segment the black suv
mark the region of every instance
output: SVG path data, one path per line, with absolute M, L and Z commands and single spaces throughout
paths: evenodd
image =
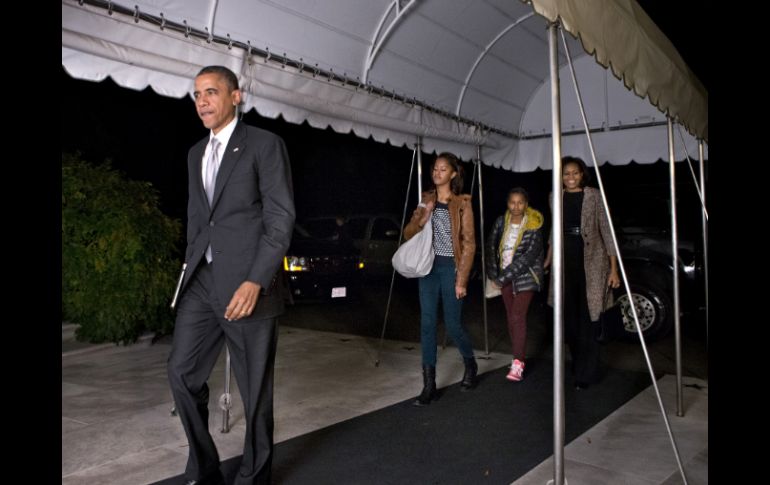
M 291 243 L 283 262 L 283 267 L 288 283 L 292 303 L 298 299 L 348 299 L 360 290 L 362 273 L 364 266 L 359 250 L 353 246 L 322 238 L 304 228 L 300 223 L 296 223 Z
M 350 214 L 342 216 L 327 215 L 309 218 L 303 221 L 303 226 L 316 237 L 326 240 L 333 240 L 338 229 L 337 218 L 343 220 L 354 246 L 360 251 L 362 262 L 365 266 L 364 276 L 368 277 L 377 276 L 390 276 L 392 271 L 392 257 L 398 247 L 401 234 L 399 217 L 395 214 L 385 213 L 375 214 Z
M 646 340 L 657 340 L 665 336 L 672 330 L 674 318 L 672 261 L 671 250 L 671 234 L 669 230 L 646 227 L 625 226 L 616 230 L 624 263 L 640 323 Z M 705 308 L 705 290 L 703 274 L 703 258 L 699 247 L 691 241 L 680 236 L 678 241 L 680 308 L 682 314 L 691 315 Z M 627 297 L 622 286 L 614 292 L 623 309 L 625 329 L 624 340 L 638 339 Z

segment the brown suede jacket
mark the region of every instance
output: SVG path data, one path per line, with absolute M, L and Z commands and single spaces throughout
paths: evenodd
M 473 263 L 476 246 L 475 238 L 474 219 L 470 195 L 466 194 L 452 195 L 448 203 L 450 218 L 454 257 L 456 265 L 456 286 L 467 288 L 468 280 Z M 409 222 L 404 229 L 404 235 L 407 240 L 423 229 L 418 223 L 424 214 L 425 207 L 418 207 L 414 212 Z M 435 190 L 423 192 L 421 203 L 436 202 L 437 196 Z

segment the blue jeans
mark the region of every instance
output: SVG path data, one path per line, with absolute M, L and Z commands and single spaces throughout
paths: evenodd
M 474 356 L 469 336 L 462 325 L 461 318 L 463 300 L 456 298 L 455 288 L 456 266 L 453 258 L 448 258 L 437 256 L 430 273 L 419 279 L 419 292 L 421 312 L 421 337 L 422 359 L 423 365 L 435 366 L 437 359 L 437 343 L 436 339 L 438 304 L 439 298 L 443 301 L 444 320 L 448 333 L 464 358 L 470 358 Z

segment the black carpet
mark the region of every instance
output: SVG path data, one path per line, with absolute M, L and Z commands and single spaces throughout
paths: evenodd
M 486 484 L 510 484 L 550 456 L 553 452 L 552 403 L 553 390 L 552 361 L 532 359 L 527 362 L 524 382 L 512 383 L 505 379 L 506 367 L 481 375 L 478 387 L 472 392 L 461 392 L 457 384 L 444 389 L 441 398 L 425 408 L 413 407 L 412 399 L 276 444 L 273 465 L 273 479 L 276 484 Z M 609 369 L 600 384 L 576 392 L 570 379 L 565 383 L 566 421 L 566 443 L 570 442 L 651 384 L 648 374 Z M 222 462 L 227 483 L 231 483 L 240 463 L 240 456 Z M 158 482 L 154 485 L 174 485 L 183 483 L 182 476 Z M 416 396 L 422 383 L 414 382 Z

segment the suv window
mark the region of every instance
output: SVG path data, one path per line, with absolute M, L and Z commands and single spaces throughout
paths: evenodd
M 303 222 L 303 226 L 307 232 L 311 234 L 314 237 L 321 239 L 328 239 L 332 238 L 336 230 L 336 221 L 332 218 L 326 218 L 322 219 L 316 219 L 305 221 Z
M 372 239 L 379 240 L 398 240 L 400 232 L 398 225 L 389 219 L 377 218 L 373 226 L 372 233 Z
M 302 226 L 296 223 L 294 224 L 293 237 L 293 238 L 298 239 L 311 239 L 312 237 Z
M 350 230 L 351 237 L 356 240 L 365 239 L 366 235 L 366 230 L 369 222 L 368 218 L 362 218 L 352 218 L 348 220 L 347 224 Z

